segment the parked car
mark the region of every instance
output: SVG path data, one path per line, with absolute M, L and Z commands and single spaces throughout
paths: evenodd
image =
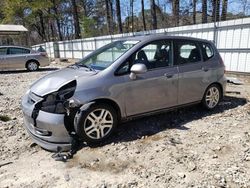
M 49 74 L 38 80 L 32 85 L 22 99 L 22 108 L 24 116 L 24 123 L 29 133 L 36 143 L 49 150 L 56 150 L 57 146 L 68 149 L 70 140 L 69 132 L 75 132 L 82 139 L 88 143 L 101 142 L 110 136 L 117 126 L 118 122 L 129 120 L 138 117 L 157 113 L 171 109 L 193 104 L 200 103 L 206 108 L 210 110 L 215 108 L 223 96 L 225 91 L 226 81 L 224 74 L 225 68 L 224 64 L 214 44 L 206 40 L 192 38 L 157 35 L 155 36 L 144 36 L 124 39 L 119 41 L 113 42 L 95 51 L 80 61 L 75 64 Z
M 25 68 L 30 71 L 35 71 L 39 69 L 39 67 L 48 66 L 49 64 L 49 60 L 46 52 L 40 52 L 30 49 L 22 47 L 14 46 L 0 46 L 0 70 L 19 69 Z

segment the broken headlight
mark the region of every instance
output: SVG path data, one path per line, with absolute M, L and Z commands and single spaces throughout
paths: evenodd
M 41 104 L 41 110 L 46 112 L 53 113 L 57 113 L 59 114 L 66 113 L 66 109 L 64 108 L 64 104 L 67 100 L 68 99 L 72 97 L 75 91 L 76 87 L 76 82 L 75 80 L 71 82 L 62 87 L 57 91 L 49 94 L 45 96 L 45 97 Z

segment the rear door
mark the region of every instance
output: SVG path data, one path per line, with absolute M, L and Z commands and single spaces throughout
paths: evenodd
M 178 94 L 178 104 L 180 105 L 195 102 L 201 100 L 203 96 L 206 86 L 207 85 L 203 83 L 206 82 L 206 71 L 208 71 L 204 69 L 204 64 L 202 60 L 201 51 L 201 50 L 197 42 L 190 40 L 175 40 L 175 63 L 178 64 L 179 71 Z
M 8 63 L 8 68 L 25 68 L 25 65 L 27 61 L 27 59 L 30 53 L 30 51 L 29 49 L 14 47 L 9 47 L 7 52 L 6 61 L 7 65 Z
M 5 61 L 7 53 L 7 48 L 5 47 L 0 47 L 0 69 L 6 69 L 7 68 L 6 59 Z

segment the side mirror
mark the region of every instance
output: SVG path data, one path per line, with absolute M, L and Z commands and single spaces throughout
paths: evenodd
M 135 64 L 131 67 L 130 72 L 131 70 L 130 77 L 130 78 L 134 80 L 135 78 L 136 80 L 136 75 L 138 74 L 142 74 L 146 72 L 147 72 L 147 67 L 144 65 L 146 64 L 138 63 L 136 64 Z

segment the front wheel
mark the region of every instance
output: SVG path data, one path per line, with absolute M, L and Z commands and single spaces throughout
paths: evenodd
M 76 114 L 75 129 L 78 136 L 88 143 L 99 143 L 109 137 L 115 129 L 117 125 L 117 115 L 115 111 L 111 106 L 103 104 L 97 104 L 92 106 L 91 106 L 87 109 Z
M 202 103 L 205 108 L 210 110 L 215 108 L 218 104 L 220 101 L 222 96 L 222 92 L 220 88 L 217 84 L 213 84 L 209 86 L 206 91 L 203 98 Z

